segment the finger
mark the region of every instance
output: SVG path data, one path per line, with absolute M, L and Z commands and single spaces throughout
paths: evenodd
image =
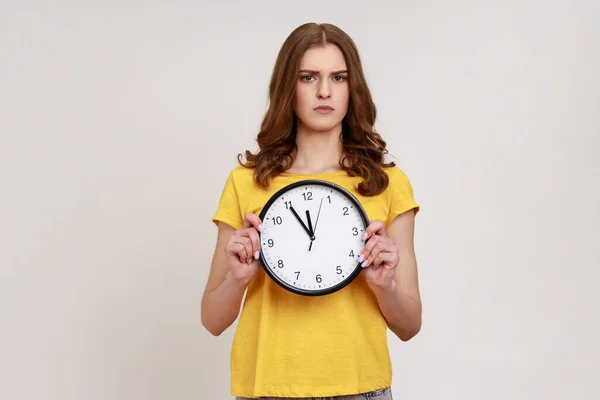
M 260 239 L 258 234 L 254 227 L 244 228 L 236 231 L 236 236 L 240 237 L 244 237 L 249 239 L 251 244 L 250 254 L 257 259 L 259 258 L 260 244 Z
M 259 217 L 255 214 L 249 212 L 245 214 L 243 228 L 247 228 L 254 227 L 257 231 L 261 231 L 262 227 L 262 222 Z
M 234 236 L 231 241 L 235 244 L 243 246 L 243 255 L 238 249 L 238 253 L 240 256 L 240 261 L 245 263 L 249 263 L 252 259 L 253 255 L 252 244 L 249 238 L 244 236 Z
M 381 267 L 385 266 L 385 264 L 392 264 L 393 262 L 394 255 L 392 253 L 386 252 L 380 252 L 375 258 L 372 263 L 372 265 L 376 266 Z
M 239 262 L 242 263 L 246 263 L 247 257 L 246 247 L 243 244 L 235 242 L 231 242 L 227 247 L 226 249 L 228 253 L 234 256 L 237 256 Z
M 386 235 L 385 226 L 383 222 L 381 221 L 372 221 L 366 229 L 364 234 L 363 235 L 363 240 L 365 240 L 374 236 L 375 235 L 385 236 Z
M 259 236 L 256 230 L 252 229 L 249 229 L 248 232 L 249 239 L 251 243 L 252 253 L 251 253 L 255 259 L 259 259 L 260 249 L 260 241 Z
M 232 240 L 231 247 L 232 248 L 234 253 L 238 255 L 239 261 L 242 263 L 247 263 L 248 261 L 249 255 L 248 246 L 244 245 L 243 238 L 237 238 L 234 240 Z
M 374 236 L 366 243 L 363 249 L 359 258 L 359 261 L 362 262 L 368 258 L 373 249 L 380 241 L 384 240 L 385 239 L 379 236 Z
M 386 243 L 380 240 L 377 240 L 376 244 L 375 244 L 362 264 L 363 267 L 367 267 L 371 265 L 375 267 L 379 267 L 379 264 L 374 262 L 379 254 L 386 251 L 387 249 Z

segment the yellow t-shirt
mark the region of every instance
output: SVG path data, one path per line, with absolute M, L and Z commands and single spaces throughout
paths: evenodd
M 376 298 L 361 275 L 343 289 L 325 296 L 302 296 L 287 291 L 271 280 L 261 267 L 249 285 L 234 337 L 231 354 L 231 395 L 251 398 L 263 396 L 292 397 L 322 397 L 355 394 L 391 386 L 392 371 L 387 342 L 387 324 L 379 309 Z M 276 191 L 298 180 L 315 179 L 330 181 L 350 191 L 360 201 L 370 220 L 381 220 L 387 225 L 398 215 L 411 209 L 420 210 L 413 197 L 412 187 L 406 175 L 397 167 L 385 168 L 390 180 L 388 188 L 378 196 L 366 197 L 359 194 L 356 188 L 363 178 L 348 176 L 344 170 L 319 174 L 281 174 L 273 180 L 268 190 L 258 187 L 253 180 L 253 170 L 239 166 L 232 170 L 225 184 L 213 222 L 223 222 L 237 229 L 242 226 L 244 215 L 249 212 L 259 215 L 264 205 Z

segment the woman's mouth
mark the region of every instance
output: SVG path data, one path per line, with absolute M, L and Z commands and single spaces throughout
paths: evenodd
M 319 106 L 314 109 L 316 111 L 319 113 L 324 114 L 330 113 L 334 111 L 334 110 L 331 106 L 323 105 L 324 106 Z

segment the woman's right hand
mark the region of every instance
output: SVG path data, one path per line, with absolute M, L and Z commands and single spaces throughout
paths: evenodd
M 229 272 L 234 280 L 244 286 L 248 285 L 258 270 L 259 266 L 260 243 L 258 232 L 262 227 L 262 223 L 259 217 L 252 213 L 246 213 L 243 227 L 235 231 L 227 243 L 225 250 L 227 257 Z

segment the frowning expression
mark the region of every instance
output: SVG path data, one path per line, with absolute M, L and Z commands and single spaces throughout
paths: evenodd
M 300 65 L 296 87 L 296 96 L 294 110 L 298 118 L 298 123 L 313 131 L 330 131 L 341 123 L 348 109 L 349 93 L 347 66 L 342 52 L 336 45 L 326 44 L 309 48 L 303 56 Z

